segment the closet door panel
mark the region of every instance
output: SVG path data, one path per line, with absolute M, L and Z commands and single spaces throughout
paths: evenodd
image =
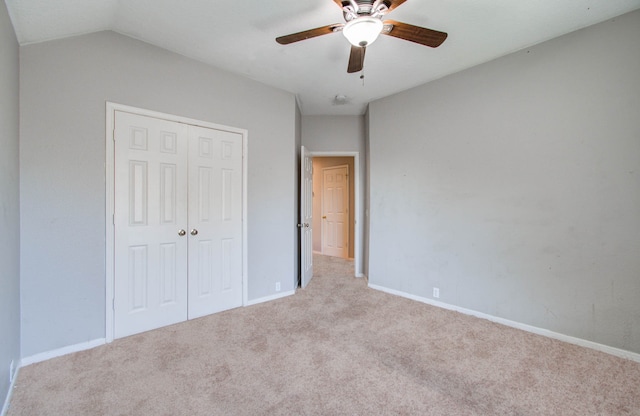
M 114 136 L 115 144 L 114 271 L 114 336 L 118 338 L 183 321 L 187 319 L 187 237 L 178 231 L 187 227 L 187 187 L 188 127 L 182 124 L 124 112 L 116 111 Z
M 242 135 L 226 131 L 190 126 L 189 131 L 189 272 L 189 319 L 237 307 L 242 306 Z

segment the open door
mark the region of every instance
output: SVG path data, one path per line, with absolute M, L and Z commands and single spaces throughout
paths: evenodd
M 313 276 L 313 217 L 313 176 L 312 178 L 313 171 L 312 158 L 303 145 L 301 151 L 301 165 L 300 198 L 301 224 L 297 224 L 300 229 L 301 252 L 300 254 L 301 274 L 301 287 L 305 288 Z

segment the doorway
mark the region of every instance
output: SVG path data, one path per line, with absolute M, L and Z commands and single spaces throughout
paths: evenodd
M 300 263 L 301 267 L 301 288 L 310 281 L 313 274 L 310 260 L 313 250 L 313 244 L 306 243 L 305 236 L 311 236 L 312 242 L 318 232 L 313 232 L 314 228 L 320 232 L 319 224 L 314 225 L 323 215 L 314 213 L 314 209 L 307 211 L 305 199 L 313 200 L 313 204 L 317 198 L 312 198 L 312 193 L 309 188 L 318 195 L 315 182 L 312 178 L 312 168 L 313 160 L 325 158 L 344 157 L 352 160 L 353 166 L 349 173 L 352 178 L 350 205 L 349 212 L 353 226 L 349 236 L 349 245 L 353 251 L 350 256 L 354 261 L 354 271 L 355 277 L 364 277 L 364 264 L 363 244 L 364 232 L 362 219 L 365 213 L 361 211 L 364 197 L 362 180 L 363 174 L 360 170 L 360 154 L 356 151 L 312 151 L 302 146 L 301 155 L 301 169 L 300 196 L 301 222 L 298 226 L 301 231 Z

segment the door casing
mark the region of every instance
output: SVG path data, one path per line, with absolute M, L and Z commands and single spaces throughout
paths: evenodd
M 205 121 L 143 109 L 106 101 L 106 122 L 105 143 L 106 147 L 105 174 L 106 182 L 105 215 L 105 237 L 106 241 L 105 260 L 105 275 L 106 279 L 105 290 L 105 338 L 107 343 L 114 341 L 114 286 L 115 278 L 114 261 L 115 257 L 114 250 L 114 232 L 115 172 L 115 148 L 114 143 L 115 111 L 120 111 L 202 127 L 227 131 L 242 134 L 242 263 L 243 307 L 248 304 L 247 246 L 248 240 L 247 217 L 248 143 L 248 130 L 226 126 Z
M 360 165 L 359 158 L 360 152 L 354 151 L 315 151 L 307 149 L 310 157 L 353 157 L 354 163 L 354 212 L 351 214 L 354 220 L 354 253 L 355 277 L 365 277 L 364 272 L 364 261 L 362 249 L 363 245 L 364 230 L 363 223 L 360 213 L 363 201 L 361 199 L 360 192 L 362 184 L 360 182 Z

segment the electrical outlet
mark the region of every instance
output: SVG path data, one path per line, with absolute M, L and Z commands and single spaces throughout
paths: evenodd
M 433 298 L 439 298 L 440 295 L 439 288 L 435 288 L 434 286 L 433 291 Z
M 280 282 L 276 282 L 275 287 L 275 289 L 278 293 L 281 289 L 281 285 Z

